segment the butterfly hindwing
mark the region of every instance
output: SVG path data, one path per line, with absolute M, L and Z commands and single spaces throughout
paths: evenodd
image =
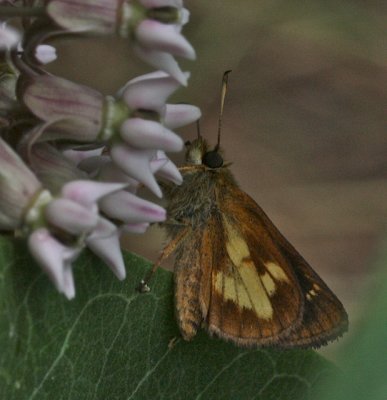
M 217 247 L 214 244 L 212 235 L 216 232 L 216 220 L 210 219 L 206 225 L 198 230 L 194 230 L 188 227 L 188 234 L 183 242 L 181 242 L 176 252 L 174 272 L 175 286 L 175 305 L 177 321 L 184 339 L 189 340 L 193 338 L 196 334 L 198 329 L 204 321 L 207 315 L 209 309 L 211 296 L 211 276 L 214 263 L 218 256 L 216 252 Z

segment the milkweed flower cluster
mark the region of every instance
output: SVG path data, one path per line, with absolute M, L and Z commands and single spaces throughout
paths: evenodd
M 32 2 L 36 6 L 26 9 L 31 2 L 27 1 L 10 1 L 0 4 L 0 53 L 0 231 L 13 233 L 26 239 L 29 251 L 60 292 L 70 299 L 75 296 L 75 287 L 71 265 L 86 246 L 105 262 L 118 279 L 124 279 L 126 274 L 119 241 L 122 232 L 143 233 L 151 223 L 165 221 L 166 214 L 163 208 L 138 196 L 137 191 L 140 186 L 146 187 L 158 197 L 163 196 L 157 179 L 165 179 L 180 185 L 182 177 L 166 153 L 181 151 L 184 142 L 173 130 L 199 119 L 200 111 L 197 107 L 186 104 L 167 104 L 169 96 L 188 81 L 189 74 L 181 70 L 174 57 L 195 58 L 195 51 L 181 33 L 183 25 L 189 20 L 189 13 L 180 0 L 53 0 Z M 44 69 L 44 65 L 56 59 L 55 47 L 44 42 L 59 35 L 75 35 L 79 36 L 100 35 L 116 35 L 127 38 L 137 56 L 158 70 L 129 80 L 115 95 L 106 96 L 94 89 L 50 74 Z M 19 13 L 23 16 L 23 32 L 10 26 Z

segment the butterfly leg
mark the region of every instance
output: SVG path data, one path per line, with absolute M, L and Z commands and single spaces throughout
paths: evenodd
M 177 247 L 189 232 L 189 228 L 187 227 L 181 231 L 178 235 L 165 246 L 157 260 L 154 264 L 152 268 L 143 280 L 141 280 L 138 290 L 141 293 L 145 293 L 150 291 L 149 282 L 156 271 L 163 261 L 169 257 L 173 253 Z

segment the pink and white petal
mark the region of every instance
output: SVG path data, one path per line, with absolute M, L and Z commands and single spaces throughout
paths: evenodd
M 100 147 L 100 148 L 89 150 L 84 151 L 80 150 L 67 149 L 61 152 L 65 155 L 66 159 L 67 158 L 77 165 L 82 161 L 90 158 L 93 157 L 101 156 L 104 147 Z
M 47 2 L 45 10 L 49 17 L 58 25 L 71 32 L 89 32 L 95 34 L 113 34 L 117 27 L 117 9 L 120 2 L 116 0 L 84 0 L 80 1 L 58 0 L 52 0 Z
M 28 239 L 28 246 L 32 255 L 49 277 L 56 287 L 59 292 L 64 294 L 69 299 L 73 298 L 75 295 L 71 264 L 79 254 L 81 250 L 80 248 L 71 248 L 65 246 L 52 237 L 49 231 L 44 228 L 34 230 Z
M 166 159 L 169 161 L 163 165 L 156 173 L 157 175 L 174 183 L 178 185 L 182 184 L 183 180 L 183 179 L 178 169 L 173 162 L 168 159 L 164 152 L 160 151 L 158 151 L 157 155 L 158 159 Z
M 33 75 L 26 83 L 25 87 L 22 92 L 22 98 L 24 103 L 33 114 L 44 121 L 49 121 L 57 124 L 57 129 L 63 128 L 65 132 L 57 132 L 61 135 L 71 135 L 78 141 L 82 141 L 83 138 L 90 142 L 94 142 L 100 132 L 103 123 L 102 117 L 105 100 L 104 96 L 99 92 L 89 87 L 75 83 L 66 79 L 57 76 L 47 75 Z M 75 129 L 78 125 L 86 131 L 69 132 L 71 127 Z
M 161 207 L 155 204 L 140 198 L 133 194 L 125 191 L 120 191 L 107 196 L 101 200 L 99 204 L 100 208 L 109 218 L 119 220 L 125 223 L 156 222 L 160 222 L 166 220 L 166 211 Z
M 153 20 L 143 20 L 137 27 L 135 33 L 137 39 L 140 44 L 144 46 L 155 50 L 169 53 L 175 56 L 179 56 L 194 60 L 196 56 L 195 50 L 179 31 L 179 28 L 171 24 L 166 24 Z
M 181 25 L 184 25 L 188 23 L 190 18 L 190 13 L 188 9 L 184 8 L 183 7 L 180 11 L 180 15 L 179 22 Z
M 57 59 L 56 48 L 50 45 L 49 45 L 41 44 L 43 45 L 38 45 L 35 50 L 35 56 L 36 58 L 40 63 L 45 65 L 54 61 Z
M 69 233 L 75 235 L 80 235 L 89 232 L 95 228 L 98 222 L 99 217 L 97 213 L 71 200 L 59 198 L 50 202 L 44 209 L 44 215 L 48 223 L 54 226 L 60 228 Z
M 71 263 L 65 262 L 65 266 L 63 270 L 63 292 L 64 294 L 69 300 L 75 297 L 75 287 L 72 269 Z
M 154 174 L 158 171 L 166 164 L 170 161 L 169 160 L 168 158 L 157 158 L 159 159 L 154 159 L 150 161 L 150 168 L 152 173 Z
M 61 193 L 63 197 L 74 201 L 87 207 L 91 207 L 95 205 L 96 201 L 105 196 L 116 191 L 124 189 L 127 185 L 124 183 L 109 183 L 99 182 L 87 180 L 78 180 L 67 183 L 63 187 Z
M 139 79 L 128 82 L 123 93 L 123 97 L 130 109 L 134 110 L 139 109 L 154 110 L 160 113 L 164 111 L 166 99 L 180 86 L 179 82 L 164 72 L 164 76 L 152 77 L 150 75 L 149 79 Z
M 138 118 L 129 118 L 120 127 L 121 138 L 128 144 L 139 149 L 160 149 L 165 151 L 176 152 L 181 151 L 184 145 L 183 140 L 173 132 L 157 122 Z
M 106 219 L 100 218 L 98 225 L 91 235 L 87 237 L 85 241 L 89 249 L 105 262 L 120 281 L 126 278 L 126 272 L 120 246 L 119 236 L 120 234 L 115 225 Z
M 135 83 L 136 83 L 153 79 L 166 78 L 168 78 L 168 74 L 163 71 L 159 70 L 151 72 L 132 78 L 123 86 L 123 89 L 125 89 L 131 85 Z
M 166 72 L 184 86 L 187 86 L 187 82 L 188 78 L 186 74 L 180 69 L 179 65 L 172 55 L 166 52 L 160 51 L 145 47 L 135 45 L 134 50 L 139 57 L 145 62 L 154 67 L 162 70 Z
M 181 127 L 192 123 L 198 120 L 201 116 L 201 112 L 199 108 L 195 106 L 187 104 L 166 104 L 166 113 L 164 119 L 165 126 L 171 129 L 176 129 Z
M 5 24 L 0 22 L 0 50 L 10 49 L 10 48 L 18 46 L 16 45 L 21 41 L 21 36 L 19 32 L 15 29 Z
M 134 223 L 132 224 L 126 224 L 121 227 L 121 229 L 125 232 L 138 234 L 142 234 L 146 232 L 146 231 L 150 225 L 149 223 Z
M 99 173 L 98 179 L 104 182 L 125 182 L 127 185 L 126 190 L 133 192 L 135 192 L 140 185 L 140 182 L 129 176 L 126 173 L 110 160 L 108 163 L 104 164 Z M 152 169 L 152 173 L 154 172 Z
M 167 104 L 164 119 L 164 124 L 170 129 L 176 129 L 181 127 L 187 125 L 191 124 L 196 121 L 200 118 L 202 114 L 199 108 L 190 104 Z
M 154 177 L 150 167 L 150 160 L 154 157 L 155 151 L 151 150 L 141 150 L 133 148 L 123 143 L 114 144 L 111 150 L 111 156 L 115 164 L 127 174 L 136 180 L 142 183 L 152 191 L 157 196 L 161 198 L 162 194 L 161 190 L 157 183 L 156 179 Z

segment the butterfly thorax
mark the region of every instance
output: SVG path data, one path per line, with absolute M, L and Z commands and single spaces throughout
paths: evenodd
M 188 145 L 186 156 L 187 163 L 181 170 L 183 178 L 183 183 L 178 186 L 167 187 L 165 191 L 165 195 L 168 202 L 167 208 L 167 212 L 169 223 L 167 229 L 172 235 L 181 223 L 181 226 L 191 225 L 193 229 L 197 228 L 205 224 L 213 213 L 219 212 L 218 207 L 219 201 L 216 194 L 223 191 L 218 189 L 237 185 L 229 169 L 223 165 L 223 159 L 217 150 L 209 151 L 207 144 L 201 137 Z
M 230 171 L 225 167 L 214 169 L 203 168 L 199 166 L 192 171 L 188 172 L 183 172 L 183 183 L 178 186 L 168 187 L 165 191 L 165 195 L 168 202 L 167 209 L 168 220 L 185 225 L 191 225 L 194 229 L 206 223 L 212 213 L 219 212 L 217 204 L 217 193 L 222 186 L 227 186 L 236 184 Z

